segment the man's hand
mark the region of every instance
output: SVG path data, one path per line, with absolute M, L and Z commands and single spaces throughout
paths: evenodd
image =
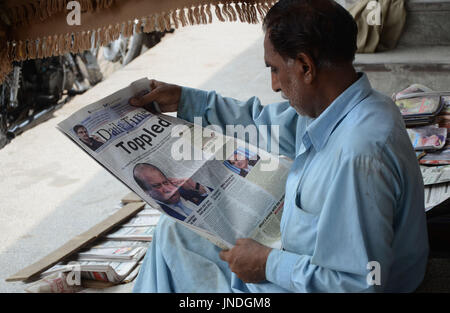
M 207 193 L 206 189 L 202 185 L 195 182 L 190 178 L 178 178 L 180 179 L 174 178 L 168 178 L 168 179 L 171 183 L 177 187 L 181 187 L 186 190 L 196 191 L 200 193 L 200 194 L 204 194 Z
M 95 140 L 99 142 L 105 143 L 104 142 L 104 140 L 100 138 L 100 137 L 96 135 L 92 135 L 91 137 Z
M 222 250 L 219 255 L 221 259 L 227 262 L 232 272 L 234 272 L 244 283 L 257 283 L 266 279 L 265 274 L 266 262 L 271 249 L 271 248 L 260 244 L 252 239 L 246 238 L 244 239 L 238 239 L 235 246 L 230 250 Z
M 129 103 L 134 106 L 143 107 L 151 111 L 151 107 L 150 105 L 153 101 L 157 102 L 162 113 L 167 112 L 176 112 L 180 101 L 182 88 L 178 85 L 170 84 L 158 81 L 151 79 L 150 84 L 151 91 L 147 94 L 139 98 L 133 98 Z
M 173 184 L 173 185 L 177 187 L 181 187 L 184 183 L 187 180 L 183 178 L 173 178 L 171 177 L 167 179 Z

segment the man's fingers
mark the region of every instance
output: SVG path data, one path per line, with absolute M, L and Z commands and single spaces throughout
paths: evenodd
M 131 98 L 129 100 L 129 104 L 133 106 L 140 106 L 140 103 L 138 98 L 136 97 Z
M 159 90 L 158 89 L 154 89 L 149 93 L 143 96 L 139 99 L 138 100 L 138 105 L 136 106 L 143 107 L 147 105 L 156 100 L 159 94 Z
M 150 86 L 151 90 L 155 89 L 156 88 L 162 84 L 163 83 L 154 79 L 151 79 L 150 82 Z
M 182 185 L 183 181 L 182 179 L 170 178 L 167 179 L 174 185 L 178 187 L 181 185 Z

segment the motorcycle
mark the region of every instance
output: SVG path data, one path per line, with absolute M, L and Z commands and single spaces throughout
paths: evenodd
M 15 137 L 24 131 L 49 117 L 51 113 L 65 103 L 72 97 L 85 91 L 102 80 L 102 74 L 95 57 L 90 51 L 77 54 L 68 53 L 61 56 L 18 62 L 13 63 L 13 70 L 6 78 L 0 88 L 0 149 L 8 143 Z
M 148 49 L 154 46 L 160 42 L 162 37 L 167 33 L 173 33 L 175 29 L 170 29 L 172 30 L 162 32 L 158 31 L 147 33 L 142 32 L 140 33 L 135 33 L 129 37 L 125 37 L 121 34 L 119 38 L 103 47 L 103 56 L 107 61 L 114 62 L 120 62 L 124 66 L 131 62 L 135 58 L 140 55 L 144 47 Z

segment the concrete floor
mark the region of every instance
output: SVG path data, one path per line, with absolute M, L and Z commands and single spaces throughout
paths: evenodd
M 129 190 L 83 152 L 55 128 L 58 123 L 83 106 L 102 98 L 142 77 L 147 77 L 202 89 L 214 89 L 229 96 L 244 99 L 257 94 L 266 103 L 282 100 L 270 87 L 270 71 L 264 66 L 261 26 L 236 23 L 216 23 L 211 25 L 186 27 L 164 37 L 162 42 L 142 55 L 127 66 L 113 73 L 105 80 L 84 94 L 76 97 L 56 112 L 52 118 L 17 137 L 0 152 L 0 292 L 23 292 L 23 283 L 6 283 L 5 279 L 25 267 L 35 262 L 113 213 L 120 200 Z M 130 291 L 128 286 L 111 291 Z

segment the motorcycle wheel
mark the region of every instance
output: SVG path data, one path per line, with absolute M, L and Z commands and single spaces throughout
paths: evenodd
M 7 145 L 10 141 L 7 135 L 8 126 L 7 117 L 7 106 L 8 100 L 7 100 L 9 92 L 8 84 L 5 79 L 4 84 L 0 85 L 0 149 Z
M 123 66 L 130 62 L 140 54 L 142 49 L 144 38 L 144 33 L 139 33 L 141 34 L 136 34 L 128 38 L 122 37 L 110 43 L 103 48 L 103 57 L 110 62 L 114 62 L 121 61 Z
M 140 55 L 142 48 L 143 44 L 144 34 L 142 33 L 141 33 L 133 35 L 131 38 L 129 38 L 128 48 L 124 57 L 123 56 L 122 65 L 124 66 L 131 62 L 135 58 Z
M 112 62 L 116 62 L 120 60 L 121 55 L 121 51 L 125 50 L 128 41 L 127 38 L 121 36 L 118 39 L 109 43 L 103 47 L 103 56 L 105 60 Z
M 0 149 L 4 147 L 4 146 L 8 144 L 9 140 L 7 136 L 7 131 L 6 116 L 0 113 Z
M 93 86 L 102 80 L 103 76 L 99 67 L 97 61 L 93 55 L 89 51 L 85 51 L 82 55 L 78 54 L 75 59 L 78 67 L 83 77 L 88 80 L 90 85 Z

